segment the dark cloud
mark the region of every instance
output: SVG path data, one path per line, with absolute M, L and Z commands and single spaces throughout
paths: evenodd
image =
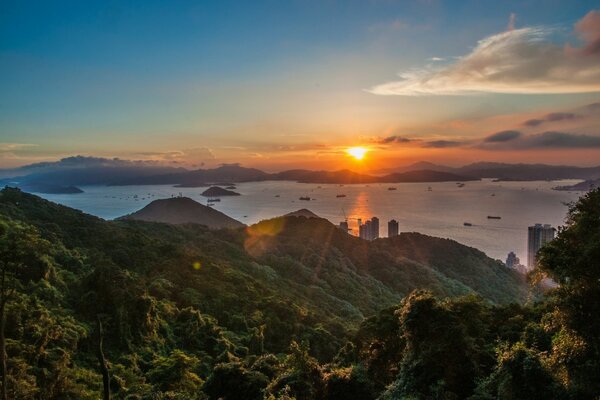
M 575 29 L 581 39 L 585 42 L 585 46 L 580 49 L 567 48 L 569 50 L 581 53 L 585 55 L 596 55 L 600 54 L 600 11 L 593 10 L 591 11 L 575 25 Z
M 460 141 L 444 140 L 437 140 L 433 141 L 424 142 L 421 147 L 430 148 L 447 148 L 458 147 L 464 145 L 465 143 Z
M 523 123 L 524 126 L 535 127 L 540 125 L 546 122 L 555 122 L 567 120 L 572 120 L 577 119 L 582 117 L 577 114 L 569 112 L 556 112 L 552 113 L 546 115 L 540 119 L 532 119 L 528 120 Z
M 562 132 L 549 131 L 539 134 L 526 136 L 520 144 L 524 148 L 561 148 L 566 149 L 589 148 L 600 148 L 600 137 L 581 134 L 577 134 Z
M 484 138 L 484 142 L 489 143 L 499 143 L 506 142 L 517 139 L 517 138 L 521 137 L 522 133 L 518 131 L 510 130 L 498 132 Z
M 600 136 L 594 136 L 583 134 L 577 134 L 565 132 L 549 131 L 538 134 L 524 135 L 517 131 L 504 131 L 488 136 L 482 140 L 477 147 L 489 150 L 522 150 L 545 149 L 577 149 L 600 148 Z
M 593 112 L 600 111 L 600 102 L 596 102 L 588 105 L 584 107 L 585 110 Z
M 531 119 L 526 121 L 522 124 L 525 126 L 534 127 L 541 125 L 545 121 L 541 119 Z
M 377 143 L 381 144 L 398 143 L 407 143 L 412 142 L 415 140 L 400 136 L 394 135 L 384 138 L 378 140 Z

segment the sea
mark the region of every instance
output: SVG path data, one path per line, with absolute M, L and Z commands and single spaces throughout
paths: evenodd
M 535 223 L 550 224 L 556 227 L 564 224 L 569 202 L 576 201 L 582 192 L 556 191 L 552 187 L 576 184 L 578 180 L 516 182 L 502 182 L 486 179 L 462 184 L 455 182 L 429 183 L 365 184 L 344 185 L 334 184 L 310 184 L 282 181 L 251 182 L 236 184 L 236 190 L 241 196 L 221 197 L 219 202 L 212 203 L 212 207 L 248 225 L 267 219 L 305 208 L 337 225 L 347 219 L 353 234 L 358 234 L 358 219 L 366 220 L 376 216 L 380 221 L 380 237 L 387 237 L 387 222 L 392 219 L 399 221 L 400 232 L 418 232 L 437 237 L 448 238 L 481 250 L 492 258 L 505 260 L 508 252 L 514 251 L 524 264 L 527 258 L 527 227 Z M 80 186 L 84 193 L 74 194 L 42 194 L 44 198 L 108 220 L 139 210 L 153 200 L 178 196 L 186 196 L 206 205 L 208 200 L 200 194 L 207 188 L 179 188 L 168 185 L 140 185 L 136 186 Z M 488 216 L 501 217 L 489 220 Z M 299 200 L 308 196 L 311 200 Z

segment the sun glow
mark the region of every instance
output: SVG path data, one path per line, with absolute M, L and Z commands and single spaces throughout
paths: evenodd
M 368 149 L 363 147 L 351 147 L 346 150 L 347 154 L 348 154 L 353 157 L 357 160 L 362 160 L 367 152 L 368 152 Z

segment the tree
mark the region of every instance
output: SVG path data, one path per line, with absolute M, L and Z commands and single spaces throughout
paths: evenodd
M 111 400 L 110 383 L 110 377 L 109 373 L 108 364 L 105 357 L 103 347 L 103 330 L 102 323 L 100 319 L 100 315 L 97 315 L 97 330 L 98 342 L 97 355 L 103 380 L 103 400 Z
M 246 369 L 240 362 L 233 362 L 231 363 L 224 363 L 216 365 L 211 375 L 206 382 L 203 388 L 205 392 L 212 399 L 237 400 L 262 400 L 265 389 L 270 381 L 265 375 L 260 372 Z
M 544 366 L 537 352 L 524 346 L 523 343 L 518 343 L 513 346 L 500 349 L 498 357 L 498 364 L 496 370 L 480 384 L 471 400 L 488 400 L 497 399 L 501 400 L 524 399 L 539 400 L 564 398 L 564 392 Z
M 548 276 L 558 282 L 559 286 L 550 293 L 551 312 L 543 320 L 545 328 L 553 333 L 552 344 L 552 352 L 549 357 L 549 361 L 562 382 L 577 398 L 592 399 L 600 396 L 600 310 L 600 187 L 584 195 L 574 204 L 570 205 L 565 226 L 560 228 L 557 237 L 539 251 L 537 276 Z
M 49 242 L 41 238 L 33 228 L 24 226 L 8 220 L 0 222 L 0 372 L 2 376 L 2 384 L 0 390 L 0 399 L 8 400 L 7 375 L 8 375 L 5 331 L 6 327 L 6 310 L 9 302 L 13 300 L 21 282 L 47 276 L 51 267 L 45 255 L 49 252 Z
M 472 297 L 443 302 L 436 299 L 431 293 L 423 291 L 414 291 L 403 301 L 403 305 L 397 312 L 406 344 L 405 352 L 400 365 L 399 379 L 389 394 L 390 398 L 414 396 L 418 398 L 465 398 L 472 394 L 476 379 L 483 375 L 482 369 L 488 356 L 485 349 L 478 339 L 483 337 L 485 321 L 485 310 L 480 300 Z

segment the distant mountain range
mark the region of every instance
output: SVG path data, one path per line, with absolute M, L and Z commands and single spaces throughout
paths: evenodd
M 600 166 L 590 167 L 562 166 L 542 164 L 516 164 L 485 162 L 472 163 L 461 167 L 452 167 L 425 162 L 420 162 L 404 167 L 385 169 L 376 172 L 383 174 L 388 174 L 396 172 L 403 173 L 420 170 L 426 170 L 450 173 L 478 178 L 493 178 L 503 180 L 520 181 L 543 180 L 576 179 L 580 179 L 587 180 L 600 178 Z
M 541 164 L 510 164 L 483 162 L 471 164 L 457 168 L 425 162 L 419 162 L 409 166 L 386 169 L 377 171 L 373 174 L 363 174 L 348 170 L 326 171 L 317 171 L 298 169 L 272 173 L 253 168 L 248 168 L 237 165 L 225 165 L 211 169 L 188 170 L 181 168 L 166 167 L 147 162 L 138 162 L 114 159 L 91 158 L 78 156 L 67 158 L 55 163 L 34 164 L 15 169 L 0 171 L 2 185 L 17 186 L 29 191 L 43 193 L 73 193 L 77 191 L 77 186 L 90 185 L 154 185 L 163 184 L 187 187 L 200 187 L 221 182 L 231 183 L 273 180 L 295 181 L 305 183 L 364 184 L 377 183 L 428 182 L 468 181 L 486 178 L 493 178 L 501 180 L 543 180 L 574 179 L 591 180 L 600 178 L 600 166 L 592 167 L 557 166 Z
M 165 199 L 155 200 L 140 210 L 117 219 L 122 220 L 138 220 L 152 222 L 158 222 L 174 224 L 181 224 L 194 223 L 206 226 L 213 229 L 228 228 L 237 228 L 245 226 L 245 225 L 217 210 L 199 203 L 190 198 L 184 197 L 177 197 Z
M 600 187 L 600 178 L 598 179 L 592 180 L 588 180 L 578 183 L 574 185 L 558 186 L 554 188 L 555 190 L 572 191 L 586 191 L 591 190 L 594 188 Z

